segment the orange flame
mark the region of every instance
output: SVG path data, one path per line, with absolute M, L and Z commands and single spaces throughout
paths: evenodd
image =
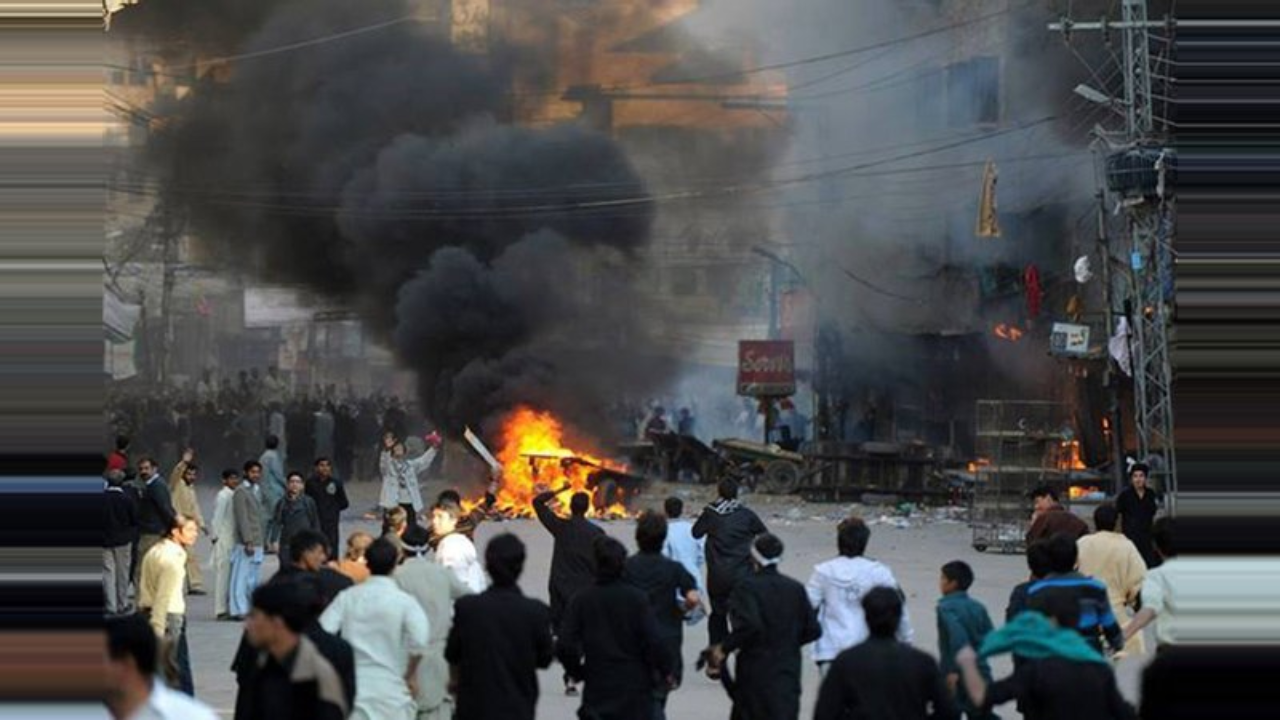
M 1087 467 L 1082 458 L 1080 442 L 1077 440 L 1065 441 L 1060 444 L 1060 452 L 1058 466 L 1060 470 L 1085 470 Z
M 592 495 L 592 514 L 596 517 L 624 517 L 629 513 L 620 501 L 601 507 L 602 498 L 589 487 L 589 477 L 600 467 L 625 472 L 625 466 L 565 447 L 563 426 L 552 414 L 521 406 L 513 411 L 503 424 L 497 458 L 503 469 L 495 507 L 497 511 L 512 517 L 528 517 L 534 515 L 532 500 L 542 489 L 562 489 L 555 498 L 561 507 L 567 510 L 572 495 L 577 492 L 587 492 Z M 475 506 L 476 502 L 467 502 L 468 509 Z
M 967 464 L 967 471 L 970 473 L 977 473 L 981 468 L 991 466 L 991 461 L 987 458 L 979 457 Z
M 1081 486 L 1070 486 L 1068 489 L 1069 498 L 1072 500 L 1077 500 L 1092 494 L 1099 492 L 1099 488 L 1094 486 L 1087 487 Z
M 1016 342 L 1020 340 L 1024 334 L 1022 330 L 1014 325 L 1005 323 L 1000 323 L 995 326 L 993 330 L 994 334 L 1000 339 L 1012 342 Z

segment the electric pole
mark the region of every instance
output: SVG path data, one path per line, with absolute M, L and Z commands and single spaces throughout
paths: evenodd
M 1108 187 L 1123 209 L 1128 244 L 1129 270 L 1124 289 L 1124 307 L 1132 312 L 1129 322 L 1133 337 L 1131 356 L 1135 396 L 1135 421 L 1139 459 L 1150 464 L 1153 483 L 1164 492 L 1172 512 L 1176 497 L 1176 460 L 1173 431 L 1172 372 L 1169 350 L 1173 298 L 1171 236 L 1173 205 L 1166 183 L 1166 170 L 1173 165 L 1173 155 L 1166 145 L 1166 138 L 1157 134 L 1153 109 L 1150 41 L 1153 32 L 1170 31 L 1179 23 L 1174 18 L 1155 23 L 1148 21 L 1146 0 L 1122 0 L 1122 21 L 1076 23 L 1067 17 L 1048 26 L 1070 38 L 1070 33 L 1081 30 L 1107 31 L 1113 28 L 1121 31 L 1123 51 L 1121 58 L 1125 98 L 1117 101 L 1102 95 L 1102 103 L 1122 108 L 1126 126 L 1118 133 L 1098 130 L 1109 150 L 1105 160 Z M 1104 265 L 1110 266 L 1110 243 L 1104 244 Z M 1121 438 L 1120 427 L 1112 427 L 1112 438 Z M 1101 95 L 1107 88 L 1100 88 L 1085 95 Z M 1117 329 L 1108 321 L 1108 337 Z M 1110 317 L 1114 308 L 1109 300 L 1106 314 Z

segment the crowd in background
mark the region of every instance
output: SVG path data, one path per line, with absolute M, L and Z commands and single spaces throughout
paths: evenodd
M 381 391 L 361 396 L 351 386 L 341 389 L 332 384 L 301 389 L 292 388 L 277 368 L 271 366 L 264 373 L 255 368 L 221 379 L 207 370 L 199 380 L 179 388 L 148 389 L 144 392 L 117 391 L 108 395 L 106 408 L 109 437 L 129 436 L 136 448 L 146 448 L 165 468 L 174 465 L 184 448 L 193 448 L 211 468 L 237 467 L 245 457 L 256 457 L 263 451 L 263 437 L 274 434 L 280 442 L 279 452 L 287 466 L 307 467 L 318 455 L 333 459 L 336 474 L 345 479 L 359 481 L 376 479 L 379 473 L 377 463 L 383 429 L 389 429 L 401 438 L 420 434 L 428 428 L 415 403 Z

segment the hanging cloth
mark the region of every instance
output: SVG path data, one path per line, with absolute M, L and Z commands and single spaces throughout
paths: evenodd
M 1040 313 L 1043 294 L 1040 282 L 1040 277 L 1037 269 L 1034 264 L 1026 266 L 1023 275 L 1023 281 L 1026 298 L 1028 319 L 1036 319 Z

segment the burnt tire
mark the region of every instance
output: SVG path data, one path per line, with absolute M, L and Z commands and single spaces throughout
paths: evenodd
M 765 465 L 761 485 L 763 492 L 771 494 L 791 494 L 798 488 L 800 480 L 800 468 L 794 463 L 783 460 L 774 460 Z

